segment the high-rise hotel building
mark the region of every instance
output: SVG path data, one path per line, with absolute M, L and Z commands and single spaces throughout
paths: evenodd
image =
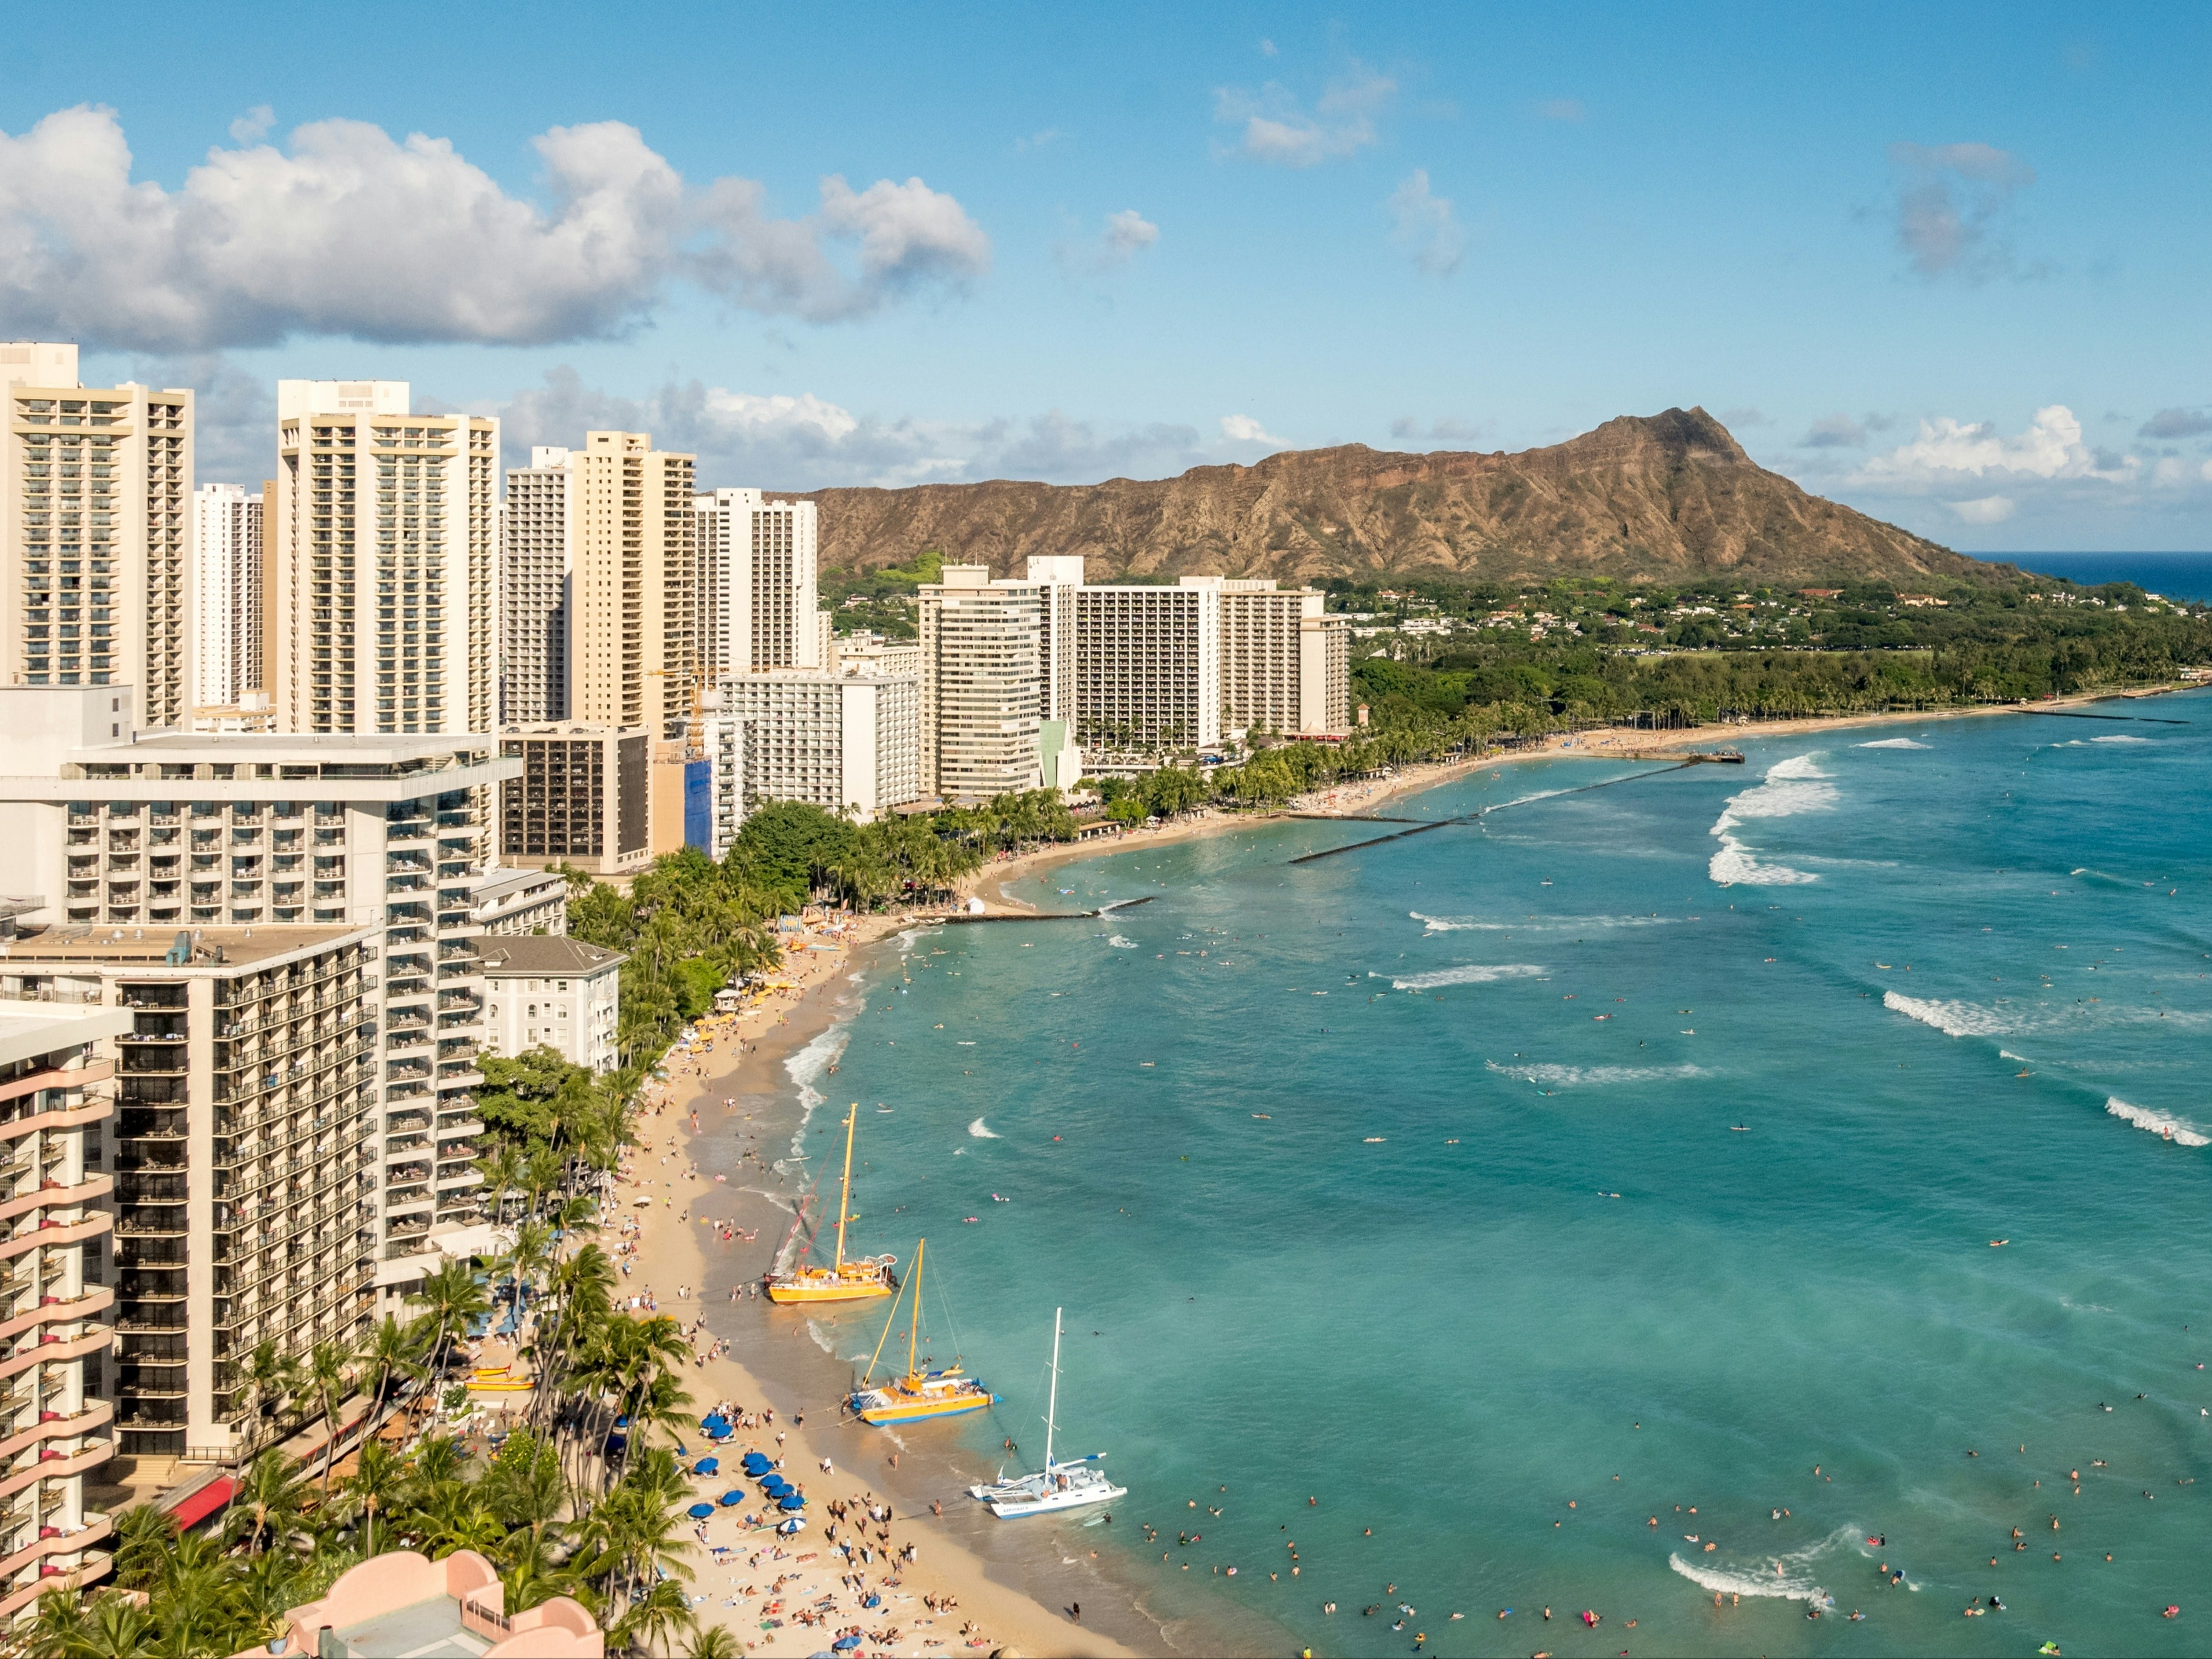
M 1087 585 L 1076 590 L 1074 738 L 1099 767 L 1155 763 L 1163 755 L 1191 752 L 1218 744 L 1223 732 L 1220 577 L 1186 577 L 1176 586 Z
M 482 416 L 412 414 L 407 382 L 278 381 L 278 466 L 270 519 L 264 530 L 270 599 L 266 653 L 278 729 L 288 732 L 447 735 L 493 731 L 496 712 L 498 422 Z
M 568 635 L 568 718 L 600 726 L 649 728 L 655 737 L 680 735 L 699 694 L 697 530 L 693 499 L 694 456 L 653 450 L 650 434 L 593 430 L 569 459 L 574 531 Z
M 568 605 L 573 571 L 575 526 L 570 450 L 536 446 L 528 467 L 508 470 L 502 518 L 500 720 L 502 723 L 520 724 L 563 720 L 568 713 Z
M 128 683 L 140 688 L 144 723 L 167 727 L 186 723 L 193 694 L 190 501 L 193 488 L 193 396 L 188 390 L 155 391 L 135 384 L 92 390 L 80 385 L 76 344 L 19 341 L 0 344 L 0 382 L 5 382 L 6 418 L 0 425 L 0 644 L 8 685 L 94 685 Z
M 941 583 L 921 586 L 919 623 L 921 665 L 921 791 L 955 800 L 975 800 L 1040 787 L 1042 775 L 1039 747 L 1042 686 L 1043 585 L 1027 581 L 991 581 L 987 566 L 947 565 Z
M 264 603 L 263 549 L 264 492 L 230 483 L 202 484 L 192 495 L 194 708 L 236 708 L 247 692 L 264 689 L 262 644 Z
M 698 511 L 702 658 L 708 674 L 824 670 L 827 629 L 817 605 L 817 509 L 812 501 L 769 500 L 758 489 L 722 489 L 702 497 Z

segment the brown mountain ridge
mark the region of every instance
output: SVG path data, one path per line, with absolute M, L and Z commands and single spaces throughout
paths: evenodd
M 1578 574 L 1664 583 L 1717 577 L 1747 585 L 1845 580 L 1987 580 L 1998 569 L 1808 492 L 1753 462 L 1718 420 L 1695 408 L 1614 419 L 1562 444 L 1517 453 L 1381 453 L 1359 445 L 1274 454 L 1254 465 L 1200 466 L 1173 478 L 1064 485 L 1013 481 L 819 489 L 822 567 L 860 570 L 905 563 L 927 549 L 1011 576 L 1034 554 L 1083 554 L 1092 580 L 1208 574 L 1303 580 L 1420 575 L 1511 581 Z

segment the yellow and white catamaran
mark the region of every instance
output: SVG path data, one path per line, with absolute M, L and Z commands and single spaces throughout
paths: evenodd
M 849 1211 L 850 1180 L 858 1103 L 854 1103 L 847 1119 L 848 1134 L 840 1194 L 835 1261 L 830 1267 L 801 1264 L 787 1268 L 775 1266 L 763 1277 L 764 1292 L 772 1302 L 781 1304 L 824 1304 L 866 1299 L 893 1294 L 899 1287 L 893 1271 L 896 1258 L 888 1255 L 846 1260 L 844 1251 L 847 1223 L 854 1218 Z
M 848 1409 L 863 1422 L 878 1427 L 982 1411 L 1000 1401 L 980 1381 L 963 1375 L 958 1364 L 924 1373 L 919 1367 L 916 1356 L 925 1241 L 918 1242 L 916 1263 L 911 1286 L 915 1295 L 909 1328 L 908 1365 L 904 1375 L 875 1389 L 868 1386 L 898 1311 L 899 1300 L 895 1300 L 866 1375 L 846 1402 Z

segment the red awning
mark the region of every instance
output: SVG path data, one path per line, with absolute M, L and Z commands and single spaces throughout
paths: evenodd
M 225 1475 L 217 1478 L 185 1498 L 169 1510 L 180 1531 L 187 1531 L 225 1506 L 235 1492 L 235 1482 L 232 1477 Z

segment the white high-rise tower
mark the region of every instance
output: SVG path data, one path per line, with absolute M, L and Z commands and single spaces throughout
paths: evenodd
M 722 489 L 700 497 L 703 657 L 708 675 L 787 669 L 820 670 L 825 667 L 817 596 L 817 514 L 812 501 L 768 500 L 758 489 Z
M 208 483 L 193 492 L 193 562 L 194 706 L 203 708 L 239 706 L 246 692 L 263 688 L 263 493 L 231 483 Z

